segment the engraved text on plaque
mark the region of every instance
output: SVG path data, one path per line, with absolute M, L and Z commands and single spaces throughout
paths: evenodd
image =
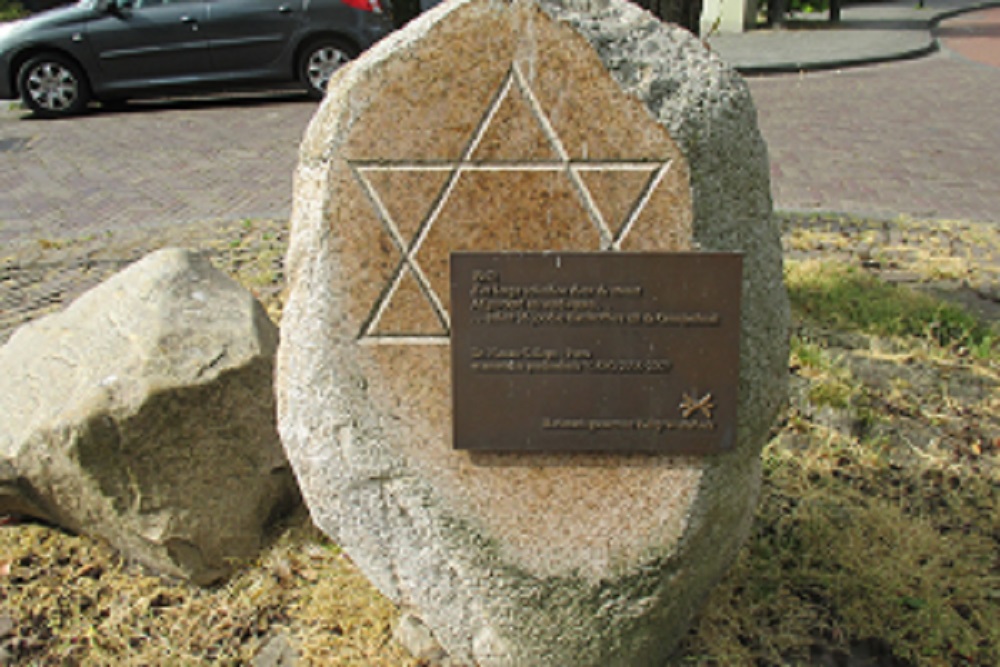
M 454 253 L 451 258 L 451 299 L 454 445 L 457 449 L 524 452 L 648 452 L 678 454 L 709 454 L 731 448 L 735 440 L 740 331 L 741 255 L 728 253 Z

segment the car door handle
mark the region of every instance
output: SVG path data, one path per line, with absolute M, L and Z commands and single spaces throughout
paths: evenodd
M 278 11 L 279 13 L 284 15 L 291 14 L 293 10 L 292 9 L 289 5 L 282 5 L 278 7 Z
M 198 22 L 197 18 L 187 15 L 185 15 L 180 18 L 181 22 L 185 24 L 197 24 Z

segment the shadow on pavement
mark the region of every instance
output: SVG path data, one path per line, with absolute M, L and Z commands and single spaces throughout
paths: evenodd
M 302 91 L 279 91 L 224 93 L 177 96 L 161 98 L 139 98 L 101 102 L 92 105 L 80 115 L 61 119 L 42 119 L 35 117 L 28 109 L 20 108 L 20 120 L 50 122 L 62 120 L 77 120 L 94 116 L 104 117 L 116 115 L 150 114 L 181 110 L 197 110 L 217 108 L 243 108 L 288 103 L 316 103 Z

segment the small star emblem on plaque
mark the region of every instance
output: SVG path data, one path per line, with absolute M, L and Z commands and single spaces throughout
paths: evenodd
M 440 273 L 448 260 L 434 236 L 445 211 L 451 201 L 476 196 L 484 178 L 500 179 L 511 184 L 499 190 L 501 197 L 518 198 L 517 179 L 546 176 L 561 180 L 561 186 L 595 241 L 593 247 L 617 252 L 672 167 L 673 159 L 597 160 L 571 156 L 518 64 L 513 64 L 460 155 L 454 160 L 351 160 L 348 166 L 399 254 L 399 261 L 362 326 L 359 337 L 363 342 L 387 344 L 448 344 L 451 326 Z M 387 203 L 386 193 L 380 189 L 389 177 L 433 180 L 438 190 L 423 216 L 403 223 Z M 424 327 L 420 332 L 400 323 L 387 324 L 390 311 L 401 303 L 422 308 Z M 610 182 L 634 183 L 622 211 L 593 196 Z M 529 140 L 521 147 L 510 147 L 506 124 L 513 122 Z M 512 225 L 547 224 L 546 216 L 552 213 L 543 208 L 537 211 L 537 220 L 511 220 Z M 530 250 L 512 245 L 498 249 Z
M 698 392 L 684 392 L 679 407 L 682 418 L 689 419 L 696 414 L 700 413 L 705 419 L 712 419 L 713 412 L 715 408 L 714 399 L 712 393 L 707 393 L 699 398 L 695 398 Z

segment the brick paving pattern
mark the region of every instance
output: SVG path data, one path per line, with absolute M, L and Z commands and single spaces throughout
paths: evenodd
M 996 43 L 1000 37 L 1000 7 L 962 15 L 944 22 L 936 32 L 948 49 L 957 53 L 970 60 L 991 66 L 1000 68 L 1000 50 Z
M 259 96 L 226 100 L 138 104 L 124 112 L 96 112 L 70 120 L 36 121 L 19 109 L 5 105 L 0 114 L 0 247 L 16 240 L 37 240 L 106 233 L 117 230 L 201 220 L 288 216 L 291 198 L 291 182 L 299 141 L 316 105 L 299 96 Z
M 252 217 L 287 217 L 290 208 L 291 182 L 299 140 L 316 105 L 296 97 L 258 96 L 228 102 L 143 104 L 123 113 L 98 112 L 66 121 L 34 121 L 12 106 L 0 112 L 0 243 L 105 233 L 113 230 L 214 219 L 228 220 Z M 775 206 L 781 209 L 838 211 L 892 217 L 899 215 L 1000 222 L 1000 83 L 1000 71 L 947 52 L 924 59 L 849 70 L 749 78 L 771 157 Z
M 944 51 L 924 59 L 848 70 L 749 79 L 758 110 L 760 126 L 769 146 L 776 208 L 795 210 L 828 210 L 892 217 L 902 214 L 920 218 L 960 219 L 1000 223 L 1000 77 L 1000 69 L 983 66 Z

